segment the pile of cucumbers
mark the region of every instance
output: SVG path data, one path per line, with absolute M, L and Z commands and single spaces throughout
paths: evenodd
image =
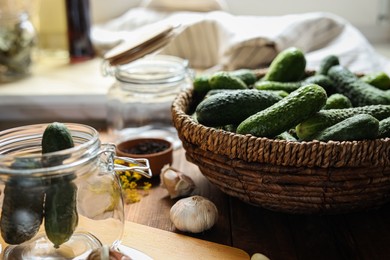
M 6 182 L 4 190 L 4 196 L 0 221 L 1 235 L 6 243 L 15 245 L 23 243 L 33 238 L 38 232 L 43 221 L 44 223 L 46 235 L 56 248 L 70 239 L 78 223 L 78 217 L 76 201 L 77 197 L 77 187 L 72 180 L 76 177 L 73 172 L 57 178 L 43 178 L 24 176 L 13 176 Z M 69 131 L 65 125 L 61 123 L 54 122 L 46 127 L 42 139 L 42 153 L 44 154 L 58 151 L 70 148 L 74 146 L 73 140 Z M 35 161 L 30 158 L 19 158 L 13 163 L 12 168 L 17 169 L 31 169 L 36 168 L 49 167 L 62 164 L 65 155 L 47 157 L 43 156 L 41 160 Z
M 249 134 L 254 136 L 295 141 L 309 141 L 313 140 L 326 141 L 332 140 L 339 141 L 363 140 L 390 137 L 390 77 L 384 72 L 375 72 L 362 76 L 358 76 L 340 63 L 339 58 L 335 55 L 330 55 L 324 58 L 316 72 L 308 73 L 306 69 L 306 59 L 304 53 L 296 47 L 291 47 L 279 53 L 272 62 L 265 74 L 260 79 L 253 70 L 243 69 L 232 71 L 221 71 L 208 75 L 196 76 L 193 83 L 193 96 L 200 100 L 196 107 L 193 117 L 197 122 L 206 126 L 213 127 L 245 135 Z

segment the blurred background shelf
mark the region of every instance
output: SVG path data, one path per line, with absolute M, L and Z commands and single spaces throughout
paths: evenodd
M 91 60 L 76 64 L 70 64 L 63 60 L 55 60 L 41 59 L 36 61 L 32 67 L 31 75 L 18 81 L 0 84 L 0 128 L 3 129 L 13 126 L 28 124 L 38 122 L 49 122 L 53 120 L 79 122 L 90 122 L 97 126 L 104 125 L 106 115 L 105 104 L 105 100 L 106 92 L 115 79 L 111 77 L 104 77 L 100 70 L 102 61 L 99 57 Z

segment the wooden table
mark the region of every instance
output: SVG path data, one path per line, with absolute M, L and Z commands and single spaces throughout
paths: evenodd
M 169 198 L 167 191 L 159 186 L 159 178 L 152 179 L 153 187 L 149 195 L 142 198 L 140 202 L 127 205 L 126 215 L 128 220 L 141 224 L 177 233 L 242 249 L 250 255 L 259 252 L 273 260 L 285 259 L 390 259 L 390 204 L 381 209 L 352 214 L 323 216 L 309 215 L 293 215 L 274 212 L 247 204 L 220 191 L 203 176 L 195 165 L 186 161 L 184 149 L 175 150 L 173 166 L 179 169 L 193 178 L 197 187 L 195 193 L 206 197 L 215 203 L 219 211 L 219 220 L 213 228 L 200 234 L 183 233 L 175 229 L 169 218 L 169 210 L 176 201 Z

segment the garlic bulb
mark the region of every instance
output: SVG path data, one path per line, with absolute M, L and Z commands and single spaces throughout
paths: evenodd
M 170 218 L 176 228 L 182 231 L 188 232 L 197 233 L 210 229 L 216 222 L 218 218 L 218 211 L 214 203 L 205 198 L 201 196 L 196 195 L 191 197 L 181 199 L 175 203 L 172 207 L 170 211 Z
M 260 253 L 256 253 L 252 255 L 250 260 L 270 260 L 268 257 Z
M 162 168 L 160 176 L 161 186 L 167 189 L 171 199 L 186 196 L 191 194 L 195 187 L 195 185 L 192 179 L 186 175 L 176 170 L 168 165 L 166 165 Z

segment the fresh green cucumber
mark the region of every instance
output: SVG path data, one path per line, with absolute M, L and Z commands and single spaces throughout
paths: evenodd
M 213 89 L 209 91 L 208 91 L 205 96 L 204 98 L 207 98 L 213 95 L 224 92 L 239 91 L 243 91 L 240 89 Z
M 211 89 L 246 89 L 248 88 L 246 84 L 240 78 L 233 76 L 228 72 L 224 71 L 220 71 L 211 75 L 209 79 L 209 82 Z
M 275 81 L 263 80 L 259 80 L 261 81 L 257 81 L 254 85 L 254 88 L 260 90 L 268 90 L 277 91 L 286 91 L 287 93 L 291 93 L 291 92 L 296 90 L 302 86 L 302 83 L 300 82 L 283 82 Z
M 281 140 L 292 141 L 297 141 L 297 139 L 287 131 L 285 131 L 275 137 L 275 139 Z
M 281 90 L 290 93 L 295 90 L 301 87 L 302 86 L 310 84 L 316 84 L 324 88 L 327 92 L 327 93 L 331 93 L 335 91 L 333 89 L 334 84 L 330 78 L 324 75 L 314 75 L 308 77 L 301 81 L 289 82 L 284 82 L 264 80 L 260 80 L 256 82 L 255 81 L 254 88 L 261 90 Z
M 302 84 L 316 84 L 322 87 L 326 90 L 328 96 L 335 93 L 336 92 L 335 88 L 334 83 L 328 76 L 319 74 L 320 75 L 313 75 L 308 77 L 303 80 Z
M 329 77 L 335 82 L 335 87 L 337 92 L 346 96 L 349 98 L 353 106 L 364 106 L 369 105 L 382 104 L 386 105 L 390 104 L 390 98 L 386 95 L 385 95 L 384 91 L 372 86 L 369 84 L 361 80 L 354 74 L 346 68 L 340 65 L 337 65 L 330 68 L 328 72 Z
M 365 82 L 373 86 L 383 90 L 389 90 L 390 88 L 390 78 L 388 74 L 382 71 L 378 72 L 375 72 L 367 74 L 361 77 L 360 79 Z
M 237 69 L 239 70 L 235 70 L 228 73 L 231 75 L 239 78 L 248 86 L 250 86 L 254 84 L 257 80 L 256 74 L 255 74 L 253 70 L 247 69 Z
M 196 76 L 193 81 L 193 86 L 194 94 L 198 96 L 201 99 L 211 88 L 211 87 L 209 83 L 209 75 L 198 75 L 200 76 Z
M 69 240 L 78 224 L 78 216 L 76 204 L 77 196 L 77 187 L 73 182 L 69 181 L 59 180 L 58 182 L 52 183 L 46 191 L 45 212 L 45 229 L 48 239 L 53 243 L 55 248 L 59 248 L 59 246 Z
M 378 137 L 379 121 L 375 118 L 368 114 L 358 114 L 343 120 L 336 124 L 326 128 L 313 137 L 313 139 L 321 141 L 327 141 L 331 140 L 338 141 L 348 141 L 370 139 L 374 139 Z
M 223 89 L 242 89 L 247 88 L 255 83 L 257 79 L 256 75 L 253 70 L 247 69 L 238 69 L 240 70 L 228 71 L 224 71 L 216 72 L 210 75 L 199 75 L 194 78 L 193 83 L 194 94 L 200 99 L 206 95 L 210 90 Z
M 296 130 L 297 135 L 300 140 L 312 140 L 314 135 L 326 128 L 339 122 L 352 116 L 359 114 L 368 114 L 374 117 L 379 120 L 390 117 L 390 105 L 372 105 L 370 106 L 366 106 L 349 108 L 339 109 L 322 110 L 316 113 L 311 117 L 303 121 L 297 125 Z
M 325 104 L 327 97 L 326 92 L 321 86 L 314 84 L 306 85 L 292 92 L 286 97 L 269 107 L 253 115 L 241 122 L 237 128 L 237 133 L 242 134 L 251 134 L 260 137 L 268 137 L 272 138 L 294 127 L 302 121 L 308 118 L 321 109 Z
M 289 93 L 283 90 L 264 90 L 264 92 L 274 93 L 275 94 L 283 98 L 288 96 L 289 94 Z
M 224 130 L 230 132 L 235 133 L 237 128 L 237 125 L 229 124 L 231 125 L 226 125 L 221 128 Z
M 0 223 L 1 235 L 5 242 L 9 244 L 20 244 L 33 238 L 37 233 L 43 220 L 44 190 L 42 183 L 34 178 L 22 177 L 13 177 L 7 181 L 4 190 L 4 195 Z M 15 169 L 31 169 L 40 167 L 37 161 L 32 161 L 28 158 L 19 158 L 10 166 Z
M 379 121 L 379 130 L 378 137 L 381 138 L 390 137 L 390 117 L 384 119 Z
M 214 89 L 209 91 L 208 91 L 204 98 L 208 98 L 208 97 L 213 95 L 216 94 L 223 92 L 232 91 L 243 91 L 239 89 Z M 276 94 L 281 97 L 283 98 L 287 96 L 289 93 L 285 91 L 281 90 L 260 90 L 264 92 L 264 91 Z
M 272 105 L 282 99 L 279 95 L 266 91 L 262 91 L 251 89 L 246 90 L 226 91 L 208 97 L 198 104 L 196 110 L 196 117 L 198 122 L 207 126 L 222 126 L 232 124 L 238 124 L 251 115 Z
M 321 61 L 318 69 L 316 72 L 317 75 L 327 75 L 330 68 L 336 65 L 338 65 L 340 64 L 338 56 L 334 55 L 327 55 L 329 56 L 325 56 Z
M 53 181 L 46 191 L 45 212 L 45 231 L 48 238 L 53 243 L 55 248 L 57 248 L 62 244 L 69 240 L 77 226 L 78 222 L 78 217 L 76 200 L 77 194 L 77 187 L 72 181 L 75 175 L 71 172 L 68 176 L 60 177 Z M 54 122 L 46 127 L 45 131 L 42 138 L 42 153 L 54 152 L 74 147 L 74 143 L 70 132 L 65 124 Z M 57 166 L 59 160 L 50 160 L 45 162 L 46 164 L 51 163 Z
M 352 104 L 348 97 L 345 97 L 347 96 L 340 94 L 336 93 L 329 96 L 323 109 L 334 109 L 351 108 L 352 106 Z
M 306 59 L 304 53 L 299 49 L 294 47 L 290 47 L 280 52 L 273 60 L 270 65 L 268 70 L 262 79 L 268 81 L 291 82 L 298 81 L 302 79 L 305 73 L 306 63 Z
M 74 143 L 70 132 L 67 127 L 63 124 L 58 122 L 53 122 L 47 126 L 43 134 L 42 141 L 42 153 L 44 154 L 59 151 L 70 148 L 74 146 Z

